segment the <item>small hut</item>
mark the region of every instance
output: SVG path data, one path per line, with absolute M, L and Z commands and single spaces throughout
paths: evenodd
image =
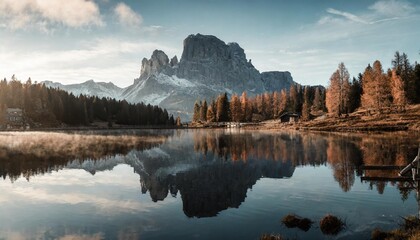
M 4 121 L 8 129 L 9 128 L 23 127 L 25 123 L 24 118 L 23 110 L 19 108 L 7 108 L 4 115 Z
M 295 113 L 285 112 L 287 113 L 283 113 L 279 118 L 282 123 L 293 123 L 298 122 L 299 118 L 299 114 Z

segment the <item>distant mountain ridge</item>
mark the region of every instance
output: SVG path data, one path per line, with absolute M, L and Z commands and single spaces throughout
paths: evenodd
M 77 96 L 81 94 L 85 95 L 103 97 L 107 98 L 109 97 L 119 99 L 123 90 L 124 89 L 115 85 L 111 82 L 106 83 L 104 82 L 96 82 L 92 80 L 87 81 L 82 83 L 76 84 L 71 84 L 65 85 L 60 83 L 49 81 L 43 81 L 44 84 L 49 87 L 58 88 L 72 93 Z
M 273 71 L 260 73 L 246 57 L 245 52 L 237 43 L 226 43 L 214 36 L 197 34 L 188 36 L 183 42 L 183 51 L 180 61 L 175 55 L 171 60 L 162 50 L 155 50 L 150 59 L 143 58 L 139 78 L 135 79 L 133 84 L 123 89 L 118 87 L 111 83 L 97 83 L 93 81 L 89 81 L 79 84 L 64 85 L 51 82 L 43 82 L 48 86 L 58 88 L 78 94 L 96 95 L 100 97 L 110 97 L 120 100 L 124 99 L 132 103 L 143 102 L 147 104 L 158 105 L 166 109 L 173 114 L 189 119 L 193 109 L 194 102 L 198 99 L 211 99 L 224 92 L 230 95 L 234 93 L 239 94 L 245 91 L 251 96 L 265 92 L 278 91 L 282 89 L 289 89 L 294 82 L 290 72 Z

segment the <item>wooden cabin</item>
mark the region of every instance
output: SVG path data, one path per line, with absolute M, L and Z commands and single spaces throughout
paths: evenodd
M 20 128 L 24 126 L 25 124 L 24 114 L 22 109 L 18 108 L 7 108 L 4 113 L 4 117 L 3 122 L 6 128 Z
M 299 114 L 295 113 L 285 112 L 287 113 L 283 113 L 280 117 L 279 116 L 280 122 L 285 123 L 293 123 L 298 122 L 299 118 Z

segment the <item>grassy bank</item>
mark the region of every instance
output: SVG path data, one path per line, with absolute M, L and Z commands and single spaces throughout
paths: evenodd
M 340 132 L 381 132 L 404 131 L 413 131 L 420 132 L 420 104 L 416 105 L 411 105 L 407 107 L 405 111 L 397 112 L 389 110 L 380 114 L 378 113 L 373 113 L 369 114 L 365 111 L 360 111 L 352 113 L 347 116 L 339 117 L 334 117 L 322 116 L 310 121 L 293 123 L 282 123 L 278 120 L 265 121 L 255 125 L 245 125 L 244 128 L 249 129 L 285 129 L 306 130 L 317 131 Z

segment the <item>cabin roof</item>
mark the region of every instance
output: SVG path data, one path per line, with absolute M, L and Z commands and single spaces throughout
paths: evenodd
M 7 108 L 6 111 L 7 113 L 18 112 L 22 112 L 22 109 L 18 108 Z

